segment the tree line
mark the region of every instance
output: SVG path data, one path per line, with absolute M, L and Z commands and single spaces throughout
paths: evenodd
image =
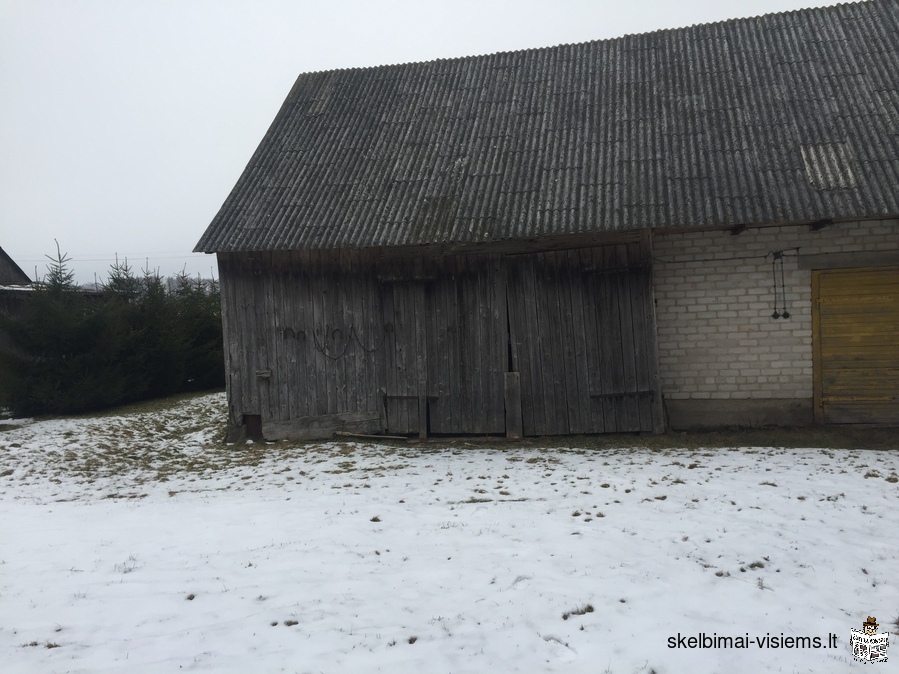
M 0 406 L 8 407 L 16 416 L 82 413 L 186 391 L 222 388 L 224 384 L 220 299 L 217 281 L 192 279 L 182 273 L 169 285 L 156 273 L 146 271 L 136 276 L 126 261 L 112 265 L 108 280 L 97 292 L 85 292 L 76 285 L 66 257 L 58 252 L 49 267 L 44 282 L 33 286 L 19 311 L 0 313 L 0 328 L 14 345 L 0 353 Z

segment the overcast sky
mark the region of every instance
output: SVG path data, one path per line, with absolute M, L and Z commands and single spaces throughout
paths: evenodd
M 54 237 L 71 258 L 79 282 L 103 281 L 116 254 L 139 269 L 147 265 L 165 275 L 180 271 L 218 277 L 214 257 L 190 252 L 233 186 L 300 72 L 420 61 L 578 42 L 833 3 L 810 0 L 83 0 L 0 0 L 0 245 L 31 277 L 46 273 L 46 254 L 55 252 Z

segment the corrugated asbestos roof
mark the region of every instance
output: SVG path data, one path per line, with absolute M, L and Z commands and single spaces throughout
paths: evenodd
M 868 1 L 623 37 L 618 39 L 458 59 L 301 75 L 238 182 L 195 249 L 207 252 L 473 243 L 577 232 L 894 216 L 899 213 L 899 8 L 896 0 Z

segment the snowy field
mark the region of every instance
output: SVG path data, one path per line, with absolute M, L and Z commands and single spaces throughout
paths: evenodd
M 899 632 L 899 451 L 753 448 L 655 451 L 421 446 L 338 442 L 308 446 L 220 444 L 225 396 L 196 396 L 169 410 L 90 418 L 27 422 L 0 433 L 0 666 L 4 673 L 209 672 L 367 673 L 715 673 L 899 671 L 899 647 L 893 634 L 888 663 L 868 666 L 852 661 L 847 638 L 871 614 L 885 631 Z M 688 637 L 744 638 L 748 647 L 689 648 Z M 803 647 L 799 638 L 819 639 L 821 648 Z

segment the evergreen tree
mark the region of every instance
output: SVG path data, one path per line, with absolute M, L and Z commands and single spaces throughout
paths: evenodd
M 126 261 L 114 263 L 100 294 L 83 293 L 75 286 L 68 258 L 57 247 L 57 257 L 51 257 L 44 283 L 31 293 L 22 316 L 0 316 L 0 328 L 9 334 L 17 348 L 15 353 L 0 353 L 0 400 L 19 415 L 87 412 L 141 399 L 163 396 L 179 391 L 223 387 L 224 379 L 220 303 L 217 283 L 179 276 L 170 292 L 158 274 L 145 269 L 142 277 L 136 277 Z

